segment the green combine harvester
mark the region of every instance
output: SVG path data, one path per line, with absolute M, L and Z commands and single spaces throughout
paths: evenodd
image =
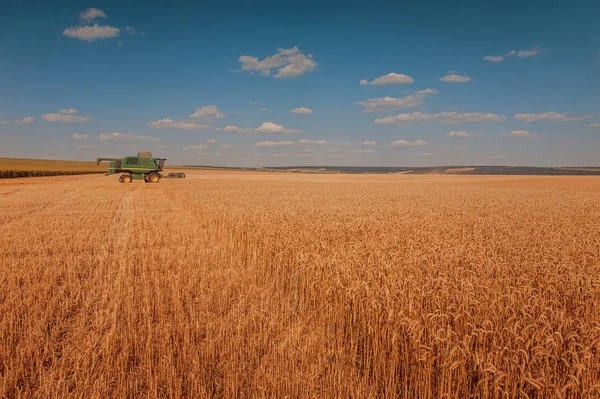
M 148 183 L 158 183 L 161 178 L 185 178 L 185 173 L 170 173 L 166 175 L 161 174 L 166 158 L 153 158 L 152 152 L 138 152 L 138 156 L 131 156 L 120 158 L 96 158 L 97 165 L 104 161 L 110 161 L 108 172 L 105 175 L 111 175 L 117 173 L 123 173 L 119 178 L 119 182 L 124 183 L 129 183 L 135 180 L 142 180 Z

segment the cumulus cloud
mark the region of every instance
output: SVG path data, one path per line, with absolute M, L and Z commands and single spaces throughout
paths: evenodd
M 224 144 L 220 145 L 221 148 L 225 148 L 230 149 L 228 148 L 232 148 L 235 146 L 232 144 Z
M 205 130 L 212 129 L 219 130 L 209 125 L 204 124 L 200 124 L 194 121 L 178 121 L 167 118 L 165 118 L 157 121 L 148 123 L 147 125 L 152 128 L 163 129 L 168 129 L 191 130 Z
M 46 121 L 68 123 L 80 123 L 85 122 L 91 120 L 91 118 L 79 115 L 77 115 L 78 111 L 72 108 L 67 109 L 62 109 L 57 113 L 42 114 L 42 119 Z
M 124 134 L 116 132 L 111 133 L 104 133 L 98 136 L 98 140 L 112 140 L 117 141 L 115 140 L 132 141 L 150 141 L 157 142 L 162 140 L 156 137 L 139 135 L 128 134 Z
M 35 118 L 31 117 L 26 117 L 24 118 L 19 120 L 7 121 L 0 121 L 0 123 L 5 124 L 29 124 L 34 122 L 35 120 Z
M 226 125 L 222 130 L 226 132 L 241 133 L 248 133 L 252 131 L 252 129 L 250 128 L 241 128 L 237 126 L 233 125 Z
M 438 93 L 438 90 L 429 88 L 417 91 L 414 94 L 405 96 L 400 98 L 396 98 L 387 96 L 382 98 L 370 98 L 356 103 L 364 107 L 363 112 L 372 112 L 384 109 L 397 108 L 415 108 L 422 105 L 427 97 Z
M 446 134 L 446 136 L 451 137 L 468 137 L 481 136 L 485 136 L 485 132 L 475 132 L 457 131 L 453 131 Z
M 308 72 L 312 72 L 318 65 L 313 59 L 311 54 L 306 55 L 301 52 L 297 46 L 290 49 L 279 48 L 276 54 L 266 57 L 262 61 L 257 57 L 245 55 L 240 56 L 238 59 L 241 64 L 241 70 L 253 73 L 258 72 L 264 76 L 269 76 L 276 71 L 273 77 L 278 78 L 293 78 L 303 75 Z
M 546 49 L 541 48 L 537 46 L 533 48 L 526 50 L 513 50 L 506 54 L 507 57 L 512 56 L 525 57 L 529 57 L 541 54 L 543 52 L 549 51 Z
M 190 118 L 194 118 L 203 120 L 208 121 L 212 121 L 215 119 L 219 119 L 227 117 L 227 115 L 219 111 L 217 105 L 206 105 L 208 106 L 197 107 L 195 112 L 189 115 Z
M 237 134 L 250 133 L 275 134 L 293 134 L 303 132 L 299 129 L 294 129 L 286 128 L 282 126 L 272 122 L 263 122 L 260 126 L 254 129 L 250 128 L 241 128 L 237 126 L 233 125 L 229 125 L 225 126 L 222 130 L 226 132 L 239 133 Z
M 535 56 L 540 54 L 549 50 L 541 48 L 536 46 L 534 48 L 526 50 L 513 50 L 509 52 L 503 56 L 485 56 L 483 59 L 489 62 L 497 63 L 502 62 L 505 58 L 517 56 L 522 58 L 527 57 Z
M 430 114 L 418 112 L 410 113 L 398 114 L 398 115 L 375 119 L 375 124 L 395 124 L 401 126 L 405 126 L 413 123 L 435 121 L 441 121 L 442 124 L 458 124 L 465 123 L 488 122 L 498 122 L 505 121 L 506 117 L 491 113 L 467 113 L 445 112 Z
M 83 139 L 87 139 L 89 138 L 88 134 L 80 134 L 76 133 L 72 135 L 73 138 L 78 140 Z
M 587 125 L 590 127 L 600 127 L 600 123 L 593 123 L 591 124 Z
M 213 138 L 214 139 L 210 139 L 206 140 L 206 143 L 210 144 L 214 144 L 218 143 L 218 140 Z
M 354 149 L 350 151 L 353 153 L 372 153 L 376 151 L 373 149 Z
M 119 28 L 114 27 L 106 25 L 107 26 L 100 26 L 96 24 L 92 26 L 76 26 L 68 28 L 63 31 L 63 35 L 69 37 L 91 42 L 99 39 L 114 38 L 118 36 L 120 31 Z
M 398 74 L 393 72 L 386 75 L 381 76 L 376 78 L 370 82 L 365 79 L 360 80 L 360 85 L 387 85 L 408 84 L 414 82 L 413 78 L 407 75 L 403 74 Z
M 421 140 L 411 140 L 413 141 L 407 140 L 397 140 L 388 144 L 388 146 L 406 147 L 409 146 L 425 146 L 429 145 L 429 143 L 425 141 Z
M 517 130 L 507 133 L 503 133 L 503 135 L 511 137 L 522 138 L 540 138 L 541 136 L 537 134 L 534 134 L 528 131 L 522 130 Z
M 290 134 L 299 133 L 303 130 L 297 129 L 290 129 L 274 123 L 272 122 L 263 122 L 258 128 L 254 129 L 254 133 L 280 134 L 278 133 L 286 134 Z
M 470 81 L 471 79 L 467 76 L 461 75 L 454 73 L 450 73 L 445 76 L 439 79 L 447 83 L 465 83 Z
M 365 141 L 361 144 L 366 145 L 377 145 L 377 142 L 376 141 L 368 140 L 366 141 Z
M 90 21 L 97 18 L 106 18 L 107 16 L 103 11 L 95 8 L 88 8 L 88 9 L 79 13 L 81 19 L 86 21 Z
M 483 59 L 489 62 L 496 63 L 502 62 L 504 59 L 504 57 L 502 56 L 485 56 Z
M 291 113 L 300 114 L 312 114 L 313 111 L 309 108 L 303 107 L 299 107 L 301 108 L 295 108 L 290 111 Z
M 206 148 L 208 146 L 204 145 L 188 145 L 180 148 L 185 151 L 194 150 L 201 150 Z
M 547 121 L 550 122 L 564 122 L 577 121 L 592 118 L 594 115 L 582 115 L 576 116 L 570 115 L 566 113 L 560 113 L 552 111 L 536 114 L 522 114 L 522 113 L 514 115 L 514 119 L 521 120 L 525 122 Z
M 309 140 L 304 139 L 297 141 L 264 141 L 255 143 L 255 146 L 260 147 L 275 147 L 283 146 L 306 145 L 323 145 L 329 143 L 325 140 Z

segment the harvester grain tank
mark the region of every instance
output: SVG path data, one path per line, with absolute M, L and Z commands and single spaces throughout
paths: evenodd
M 110 175 L 118 173 L 122 173 L 119 178 L 119 182 L 124 183 L 129 183 L 135 180 L 142 180 L 148 183 L 158 183 L 161 178 L 185 178 L 185 173 L 170 173 L 166 176 L 160 173 L 163 169 L 166 158 L 153 158 L 152 152 L 138 152 L 138 156 L 131 156 L 120 158 L 96 158 L 97 165 L 104 161 L 109 161 L 109 168 L 106 175 Z

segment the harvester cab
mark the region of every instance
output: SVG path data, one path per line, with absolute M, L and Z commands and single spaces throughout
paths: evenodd
M 185 173 L 170 173 L 166 176 L 161 173 L 163 169 L 166 158 L 153 158 L 152 152 L 138 152 L 138 156 L 131 156 L 120 158 L 96 158 L 97 165 L 104 161 L 110 161 L 107 175 L 111 175 L 117 173 L 122 173 L 119 178 L 119 182 L 124 183 L 129 183 L 135 180 L 142 180 L 148 183 L 158 183 L 161 178 L 185 178 Z

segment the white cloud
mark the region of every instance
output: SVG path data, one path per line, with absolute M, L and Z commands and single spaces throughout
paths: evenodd
M 521 130 L 517 130 L 508 133 L 504 133 L 503 135 L 512 137 L 521 138 L 539 138 L 542 136 L 535 134 L 528 132 L 530 131 Z
M 424 122 L 439 120 L 444 124 L 458 124 L 465 123 L 488 122 L 500 122 L 506 120 L 506 117 L 491 113 L 468 113 L 446 112 L 430 114 L 418 112 L 413 113 L 406 113 L 388 117 L 375 119 L 375 124 L 396 124 L 400 126 L 405 126 L 411 123 Z
M 252 105 L 258 105 L 261 103 L 254 101 L 253 101 L 248 104 Z
M 552 122 L 564 122 L 577 121 L 592 118 L 594 115 L 587 115 L 573 116 L 566 113 L 559 113 L 552 111 L 538 114 L 518 114 L 514 115 L 514 119 L 521 120 L 525 122 L 545 121 Z
M 94 8 L 88 8 L 88 9 L 79 13 L 81 19 L 86 21 L 90 21 L 97 18 L 107 18 L 107 15 L 101 10 Z
M 219 157 L 223 156 L 223 153 L 221 152 L 215 152 L 217 153 L 213 153 L 213 156 Z
M 412 140 L 414 141 L 406 140 L 396 140 L 396 141 L 389 143 L 388 146 L 398 146 L 402 147 L 411 146 L 425 146 L 429 145 L 429 143 L 425 141 L 421 140 Z
M 245 55 L 238 57 L 241 64 L 241 71 L 258 72 L 265 76 L 270 76 L 272 72 L 277 71 L 273 77 L 278 78 L 291 78 L 301 76 L 308 72 L 312 72 L 318 64 L 313 60 L 311 54 L 305 55 L 296 47 L 289 49 L 279 48 L 276 54 L 267 57 L 262 60 L 256 57 Z
M 223 144 L 219 146 L 222 148 L 227 148 L 227 149 L 235 147 L 233 144 Z
M 424 153 L 419 153 L 419 155 L 424 156 L 432 156 L 437 155 L 437 154 L 429 152 L 422 152 Z
M 223 131 L 227 132 L 240 133 L 247 133 L 252 131 L 252 129 L 250 128 L 239 128 L 238 126 L 232 125 L 228 125 L 223 128 Z
M 457 131 L 453 131 L 445 135 L 451 137 L 468 137 L 481 136 L 485 136 L 485 132 L 475 132 Z
M 360 80 L 360 85 L 387 85 L 408 84 L 414 82 L 413 78 L 407 75 L 394 73 L 393 72 L 379 77 L 370 82 L 365 79 Z
M 71 108 L 67 109 L 62 109 L 57 113 L 43 114 L 42 119 L 46 121 L 68 123 L 80 123 L 85 122 L 92 119 L 88 117 L 77 115 L 78 110 Z
M 300 114 L 312 114 L 313 111 L 309 108 L 303 107 L 299 107 L 301 108 L 295 108 L 290 111 L 291 113 Z
M 98 138 L 100 140 L 118 140 L 131 141 L 135 140 L 144 141 L 150 141 L 157 142 L 162 140 L 156 137 L 139 135 L 128 134 L 124 134 L 116 132 L 111 133 L 105 133 L 101 134 Z
M 377 145 L 377 142 L 375 141 L 368 140 L 366 141 L 365 141 L 361 144 L 366 145 Z
M 0 121 L 0 123 L 5 124 L 29 124 L 34 122 L 35 120 L 35 118 L 31 117 L 26 117 L 24 118 L 19 120 L 9 121 Z
M 223 113 L 219 112 L 217 105 L 206 105 L 208 106 L 197 107 L 196 111 L 188 116 L 190 117 L 207 121 L 212 121 L 215 119 L 219 119 L 227 117 L 227 115 Z
M 80 134 L 76 133 L 72 135 L 73 138 L 78 140 L 83 139 L 87 139 L 89 138 L 88 134 Z
M 204 124 L 200 124 L 194 121 L 178 121 L 166 118 L 157 121 L 148 123 L 147 125 L 152 128 L 163 129 L 168 129 L 191 130 L 205 130 L 212 129 L 219 130 L 211 126 Z
M 590 127 L 600 127 L 600 123 L 593 123 L 591 124 L 587 125 Z
M 76 146 L 76 149 L 80 150 L 83 149 L 91 149 L 98 148 L 98 146 L 91 144 L 87 145 L 80 145 Z
M 259 142 L 255 143 L 255 146 L 260 147 L 275 147 L 283 146 L 306 145 L 323 145 L 329 143 L 325 140 L 311 140 L 303 139 L 298 141 L 267 141 Z
M 287 157 L 290 155 L 286 153 L 277 153 L 272 155 L 275 157 Z
M 201 150 L 206 148 L 208 146 L 204 145 L 188 145 L 180 148 L 185 151 L 194 150 Z
M 504 57 L 502 56 L 485 56 L 483 59 L 489 62 L 496 63 L 502 62 L 504 59 Z
M 134 28 L 129 26 L 126 26 L 125 29 L 128 34 L 131 35 L 135 34 L 135 32 L 136 32 Z
M 318 144 L 320 145 L 329 143 L 325 140 L 312 140 L 302 139 L 298 141 L 298 144 Z
M 268 108 L 261 108 L 260 111 L 268 111 Z
M 350 151 L 353 153 L 372 153 L 376 151 L 373 149 L 354 149 Z
M 272 122 L 263 122 L 262 125 L 255 129 L 254 130 L 255 133 L 259 133 L 276 134 L 280 133 L 287 134 L 299 133 L 303 131 L 299 129 L 290 129 L 274 123 Z
M 119 36 L 119 28 L 114 27 L 110 26 L 100 26 L 96 24 L 92 26 L 77 26 L 68 28 L 63 31 L 64 36 L 72 37 L 77 39 L 91 42 L 100 39 L 113 38 Z
M 260 147 L 274 147 L 283 146 L 294 145 L 298 142 L 292 141 L 262 141 L 264 142 L 259 142 L 255 143 L 255 146 Z
M 465 83 L 470 81 L 472 79 L 467 76 L 461 75 L 454 73 L 449 73 L 449 74 L 439 79 L 447 83 Z
M 541 48 L 537 46 L 536 47 L 526 50 L 512 50 L 504 56 L 509 57 L 513 56 L 524 57 L 529 57 L 541 54 L 541 53 L 549 51 L 549 50 Z
M 210 144 L 214 144 L 218 143 L 218 140 L 213 138 L 214 139 L 210 139 L 206 140 L 206 143 Z
M 384 109 L 395 108 L 415 108 L 422 105 L 427 97 L 428 96 L 437 94 L 438 90 L 429 88 L 417 91 L 413 95 L 409 95 L 399 98 L 395 98 L 387 96 L 382 98 L 371 98 L 355 103 L 366 108 L 362 112 L 372 112 Z

